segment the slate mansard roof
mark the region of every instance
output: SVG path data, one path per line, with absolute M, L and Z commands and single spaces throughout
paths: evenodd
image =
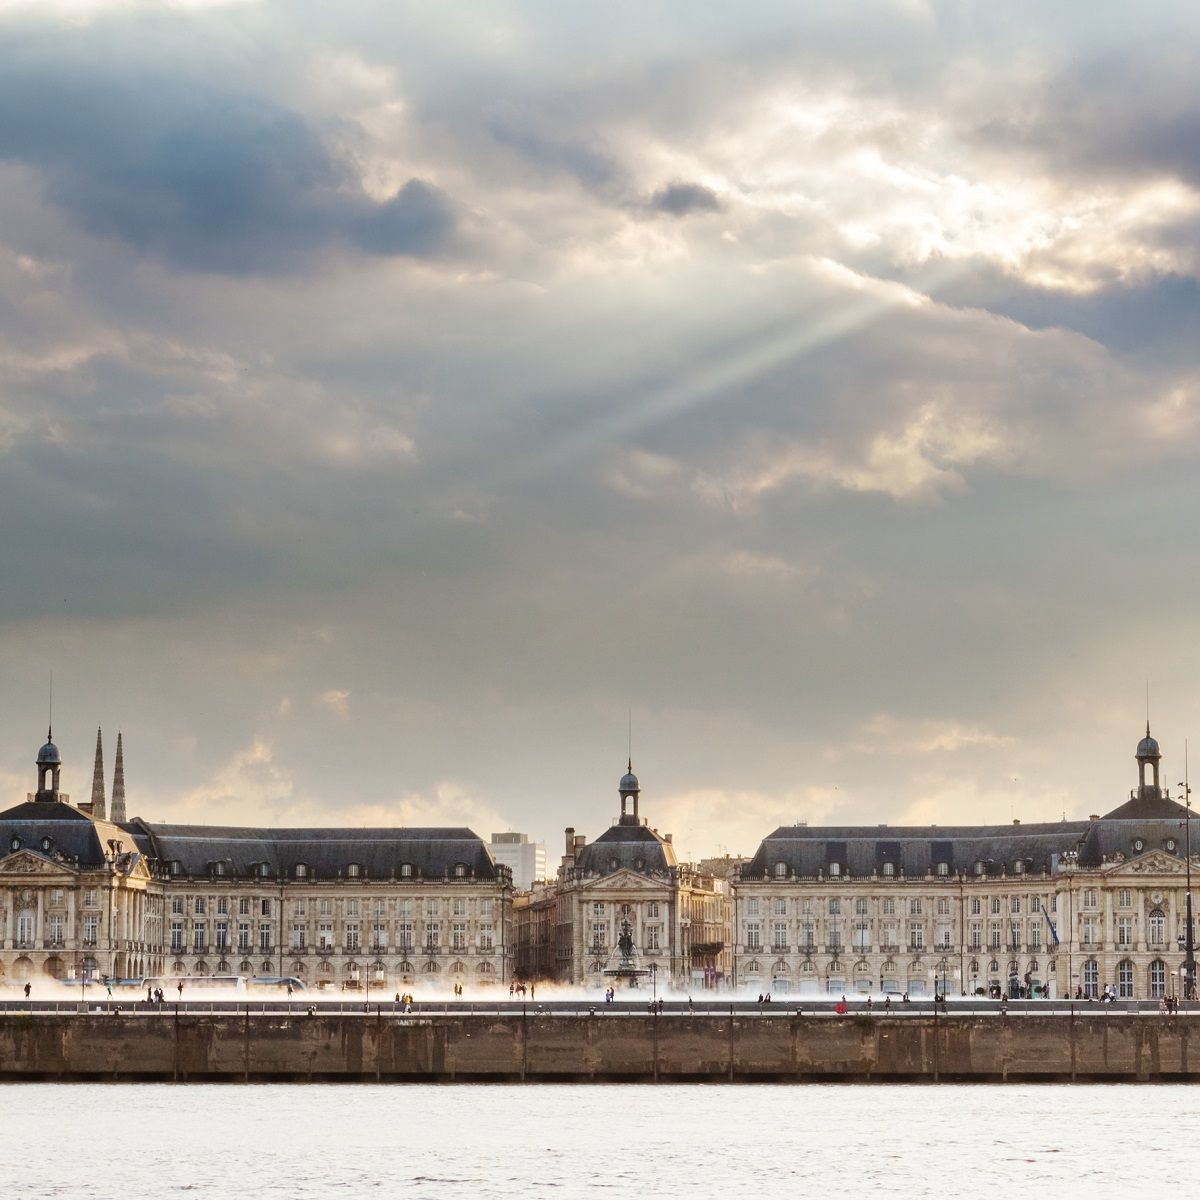
M 642 824 L 615 824 L 582 849 L 575 866 L 576 874 L 604 875 L 623 868 L 650 875 L 665 875 L 678 865 L 673 846 L 653 830 Z
M 99 869 L 117 855 L 119 864 L 129 868 L 142 849 L 126 828 L 103 820 L 97 820 L 68 803 L 57 801 L 28 801 L 0 813 L 0 857 L 24 849 L 49 860 L 77 869 Z
M 478 880 L 499 880 L 508 870 L 495 862 L 486 843 L 469 828 L 250 828 L 158 824 L 139 820 L 126 824 L 145 854 L 169 872 L 204 877 L 219 872 L 233 876 L 297 877 L 296 867 L 304 866 L 306 878 L 320 880 L 347 878 L 355 867 L 360 878 L 387 879 L 403 876 L 405 867 L 412 878 L 449 878 L 463 876 Z
M 831 827 L 783 826 L 764 838 L 753 858 L 742 867 L 742 878 L 774 878 L 782 863 L 786 876 L 806 877 L 831 876 L 867 877 L 886 874 L 888 866 L 895 875 L 918 876 L 938 872 L 938 864 L 945 863 L 949 874 L 992 875 L 1053 871 L 1066 854 L 1076 855 L 1079 867 L 1096 867 L 1157 848 L 1181 854 L 1185 808 L 1163 795 L 1138 796 L 1096 820 L 996 826 L 841 826 Z

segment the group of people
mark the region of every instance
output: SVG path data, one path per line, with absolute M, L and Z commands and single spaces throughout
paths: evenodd
M 160 1006 L 164 1003 L 164 994 L 161 988 L 147 986 L 146 1004 L 152 1004 Z M 183 990 L 180 987 L 180 996 Z
M 535 985 L 531 983 L 527 985 L 523 982 L 518 981 L 510 982 L 509 992 L 510 1000 L 516 996 L 523 998 L 528 994 L 530 1000 L 535 1000 Z

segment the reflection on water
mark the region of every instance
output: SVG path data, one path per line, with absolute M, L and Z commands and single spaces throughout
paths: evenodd
M 738 1197 L 845 1193 L 878 1186 L 900 1189 L 907 1195 L 984 1195 L 993 1188 L 1051 1186 L 1055 1198 L 1120 1185 L 1177 1190 L 1182 1166 L 1178 1130 L 1190 1128 L 1200 1103 L 1195 1088 L 1127 1085 L 990 1086 L 452 1085 L 330 1085 L 0 1084 L 0 1125 L 7 1148 L 5 1195 L 33 1197 L 68 1196 L 102 1200 L 181 1195 L 193 1198 L 246 1196 L 348 1197 L 394 1193 L 417 1197 L 527 1197 L 547 1191 L 564 1196 L 613 1192 L 631 1197 Z

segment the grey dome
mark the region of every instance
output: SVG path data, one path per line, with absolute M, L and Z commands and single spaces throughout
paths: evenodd
M 639 791 L 640 787 L 638 779 L 632 772 L 628 772 L 620 779 L 619 788 L 619 792 L 630 792 Z
M 52 740 L 48 740 L 40 749 L 37 758 L 38 765 L 61 765 L 61 759 L 59 751 L 57 747 Z
M 1136 758 L 1152 758 L 1161 757 L 1159 745 L 1157 741 L 1150 735 L 1148 724 L 1147 729 L 1146 736 L 1140 740 L 1137 746 L 1136 753 Z

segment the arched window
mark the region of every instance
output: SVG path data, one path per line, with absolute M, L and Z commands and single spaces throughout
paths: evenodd
M 891 862 L 884 862 L 882 865 L 882 873 L 883 877 L 888 878 L 894 877 L 895 871 L 895 865 Z
M 50 851 L 52 844 L 51 837 L 45 836 L 41 840 L 41 849 L 44 851 Z
M 1164 912 L 1159 908 L 1154 908 L 1149 915 L 1148 923 L 1149 945 L 1162 947 L 1166 945 L 1166 921 Z
M 1123 999 L 1132 999 L 1134 995 L 1134 970 L 1133 963 L 1127 959 L 1119 962 L 1117 969 L 1117 984 L 1118 996 Z
M 837 862 L 831 862 L 829 865 L 829 873 L 830 877 L 839 877 L 842 872 L 841 864 Z
M 350 863 L 347 868 L 347 878 L 358 878 L 360 875 L 360 866 L 356 863 Z
M 1084 998 L 1097 998 L 1099 994 L 1099 972 L 1098 965 L 1094 959 L 1090 959 L 1084 962 L 1082 975 Z
M 1150 995 L 1151 999 L 1160 999 L 1164 997 L 1166 989 L 1166 967 L 1162 960 L 1155 960 L 1150 964 L 1149 973 Z
M 1144 848 L 1144 841 L 1137 837 L 1132 844 L 1133 850 L 1140 853 Z
M 300 879 L 306 878 L 308 874 L 308 868 L 306 864 L 302 863 L 298 863 L 295 865 L 294 872 L 295 878 Z
M 465 877 L 467 873 L 467 864 L 460 862 L 454 865 L 454 877 Z
M 976 860 L 973 866 L 974 874 L 978 876 L 984 875 L 985 871 L 985 863 L 981 860 Z
M 949 876 L 949 862 L 938 862 L 936 866 L 936 874 L 939 876 Z
M 786 878 L 788 869 L 786 863 L 782 861 L 774 863 L 774 874 L 776 878 Z
M 413 864 L 405 862 L 400 865 L 400 876 L 403 878 L 411 878 L 414 874 L 414 869 Z
M 1165 847 L 1168 852 L 1175 853 L 1177 846 L 1177 841 L 1173 838 L 1167 838 L 1165 842 Z
M 1023 874 L 1025 870 L 1025 862 L 1022 860 L 1016 860 L 1013 865 L 1014 874 Z

